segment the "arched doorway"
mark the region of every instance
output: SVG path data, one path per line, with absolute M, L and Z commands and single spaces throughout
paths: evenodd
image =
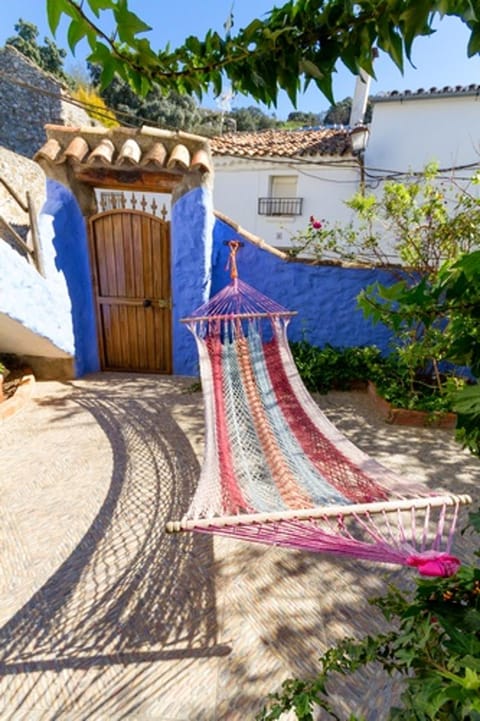
M 93 282 L 86 290 L 95 298 L 98 338 L 89 337 L 88 341 L 98 346 L 98 363 L 105 370 L 123 370 L 194 375 L 198 372 L 195 344 L 190 332 L 178 322 L 205 300 L 209 289 L 211 266 L 212 211 L 211 202 L 213 168 L 207 139 L 178 131 L 170 131 L 144 126 L 140 128 L 115 128 L 47 126 L 47 141 L 34 157 L 50 178 L 66 186 L 72 193 L 90 230 L 88 262 Z M 171 208 L 172 240 L 170 248 L 170 227 L 160 203 L 162 195 L 168 196 L 168 204 Z M 152 219 L 143 202 L 145 193 L 155 195 L 155 205 L 151 202 Z M 142 196 L 133 205 L 132 196 Z M 82 306 L 79 312 L 86 313 L 86 307 Z M 68 227 L 60 230 L 68 234 Z
M 172 341 L 170 255 L 170 223 L 143 211 L 120 209 L 96 214 L 89 219 L 90 248 L 101 366 L 103 370 L 123 370 L 162 373 L 172 373 Z

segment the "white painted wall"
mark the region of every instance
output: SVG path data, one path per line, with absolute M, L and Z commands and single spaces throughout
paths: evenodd
M 473 194 L 478 196 L 480 188 L 470 183 L 470 176 L 480 168 L 480 98 L 475 95 L 457 94 L 450 93 L 444 96 L 426 95 L 391 98 L 374 103 L 374 108 L 369 141 L 365 154 L 366 178 L 366 192 L 381 195 L 386 177 L 396 178 L 390 173 L 406 173 L 397 177 L 400 182 L 404 181 L 411 172 L 422 172 L 428 163 L 437 162 L 442 172 L 440 182 L 444 182 L 447 195 L 451 195 L 452 204 L 459 188 L 463 187 Z M 400 262 L 394 251 L 395 239 L 383 231 L 383 250 L 392 262 Z M 456 181 L 448 193 L 448 184 L 452 178 Z
M 228 216 L 243 227 L 277 248 L 286 248 L 292 245 L 290 239 L 292 234 L 307 227 L 311 214 L 320 220 L 325 219 L 333 223 L 337 221 L 348 222 L 353 214 L 343 203 L 359 189 L 360 171 L 356 159 L 348 158 L 341 162 L 336 158 L 321 157 L 321 164 L 309 163 L 301 164 L 282 162 L 275 163 L 231 158 L 215 158 L 214 209 Z M 277 175 L 297 176 L 297 197 L 304 198 L 302 216 L 267 216 L 258 214 L 258 198 L 270 196 L 270 178 Z
M 417 97 L 406 100 L 390 100 L 375 103 L 371 127 L 370 138 L 365 155 L 365 161 L 368 168 L 405 171 L 421 171 L 427 163 L 436 160 L 444 168 L 480 162 L 480 96 L 453 95 L 444 97 Z
M 311 215 L 334 224 L 351 222 L 353 215 L 345 203 L 360 187 L 360 169 L 356 158 L 318 158 L 318 164 L 311 162 L 300 165 L 289 161 L 270 162 L 239 158 L 215 157 L 214 208 L 277 248 L 289 248 L 291 234 L 306 228 Z M 382 179 L 391 172 L 421 172 L 429 162 L 436 161 L 445 169 L 474 164 L 480 167 L 480 96 L 450 93 L 445 96 L 423 95 L 403 97 L 375 103 L 368 144 L 365 152 L 366 180 L 366 192 L 381 193 Z M 270 176 L 282 174 L 298 176 L 297 196 L 304 198 L 303 215 L 283 218 L 258 215 L 258 198 L 270 196 Z M 468 186 L 468 179 L 473 171 L 462 168 L 452 173 L 458 182 Z M 398 261 L 391 248 L 392 241 L 385 236 L 385 249 L 393 261 Z M 470 187 L 470 192 L 479 193 L 480 189 Z

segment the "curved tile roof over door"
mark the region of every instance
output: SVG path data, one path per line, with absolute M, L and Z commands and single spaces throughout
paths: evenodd
M 141 128 L 127 128 L 121 127 L 110 129 L 95 127 L 70 127 L 55 125 L 46 125 L 47 142 L 35 153 L 34 159 L 47 165 L 56 166 L 67 163 L 73 166 L 84 166 L 88 168 L 101 168 L 113 170 L 138 169 L 156 172 L 160 170 L 182 174 L 197 172 L 204 174 L 213 170 L 207 138 L 182 132 L 162 130 L 145 126 Z

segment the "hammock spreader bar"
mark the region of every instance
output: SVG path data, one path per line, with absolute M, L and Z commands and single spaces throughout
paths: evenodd
M 280 512 L 245 514 L 208 518 L 190 519 L 186 518 L 180 521 L 169 521 L 166 526 L 166 531 L 170 533 L 191 530 L 207 529 L 211 526 L 220 527 L 259 524 L 277 523 L 286 520 L 293 520 L 297 521 L 355 516 L 360 516 L 367 513 L 371 515 L 387 513 L 394 511 L 405 511 L 470 504 L 471 497 L 464 494 L 456 496 L 450 495 L 434 496 L 400 501 L 382 502 L 376 503 L 317 507 Z
M 434 493 L 424 485 L 406 480 L 375 461 L 354 445 L 326 418 L 303 385 L 290 352 L 286 332 L 292 313 L 239 279 L 236 263 L 239 241 L 230 241 L 230 259 L 231 283 L 184 320 L 196 339 L 199 354 L 206 423 L 205 450 L 199 483 L 188 512 L 182 520 L 167 523 L 167 532 L 193 531 L 231 536 L 249 541 L 416 567 L 422 575 L 452 576 L 461 564 L 451 551 L 459 507 L 472 502 L 470 497 L 438 491 Z

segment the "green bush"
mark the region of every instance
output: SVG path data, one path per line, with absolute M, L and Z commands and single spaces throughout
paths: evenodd
M 359 382 L 373 381 L 381 395 L 395 407 L 428 411 L 441 413 L 451 410 L 459 390 L 464 386 L 465 381 L 454 374 L 453 370 L 441 377 L 441 393 L 432 372 L 419 372 L 412 378 L 411 364 L 398 349 L 385 358 L 376 346 L 337 348 L 328 344 L 321 348 L 310 345 L 306 340 L 290 343 L 293 356 L 303 382 L 311 392 L 326 393 L 331 390 L 349 390 Z
M 357 640 L 346 639 L 326 652 L 320 659 L 320 671 L 313 679 L 289 679 L 283 683 L 281 691 L 269 697 L 268 705 L 257 715 L 257 721 L 273 721 L 280 718 L 282 713 L 294 710 L 299 721 L 313 721 L 315 710 L 322 709 L 337 721 L 342 721 L 332 705 L 328 687 L 334 673 L 346 676 L 374 662 L 379 663 L 386 673 L 398 672 L 403 678 L 404 684 L 400 708 L 387 709 L 384 719 L 390 721 L 480 721 L 480 567 L 466 564 L 452 578 L 417 580 L 416 590 L 409 594 L 391 586 L 384 597 L 375 599 L 370 602 L 380 608 L 390 627 L 383 633 Z M 470 530 L 480 531 L 480 512 L 470 514 Z M 350 715 L 348 721 L 361 721 L 356 716 Z
M 327 343 L 323 348 L 313 346 L 305 340 L 297 342 L 291 342 L 290 346 L 294 360 L 304 383 L 311 392 L 327 393 L 331 389 L 345 390 L 349 389 L 357 382 L 361 381 L 376 380 L 385 362 L 379 349 L 374 346 L 343 348 L 337 348 Z
M 359 296 L 358 303 L 365 316 L 374 323 L 382 323 L 392 330 L 396 345 L 396 371 L 380 385 L 379 391 L 396 405 L 433 411 L 454 410 L 458 413 L 458 439 L 474 453 L 479 454 L 480 388 L 480 384 L 470 385 L 456 377 L 454 366 L 448 373 L 441 373 L 446 363 L 468 366 L 475 378 L 480 377 L 480 250 L 460 255 L 456 260 L 443 262 L 435 274 L 420 277 L 414 282 L 404 279 L 390 286 L 376 283 L 364 289 Z

